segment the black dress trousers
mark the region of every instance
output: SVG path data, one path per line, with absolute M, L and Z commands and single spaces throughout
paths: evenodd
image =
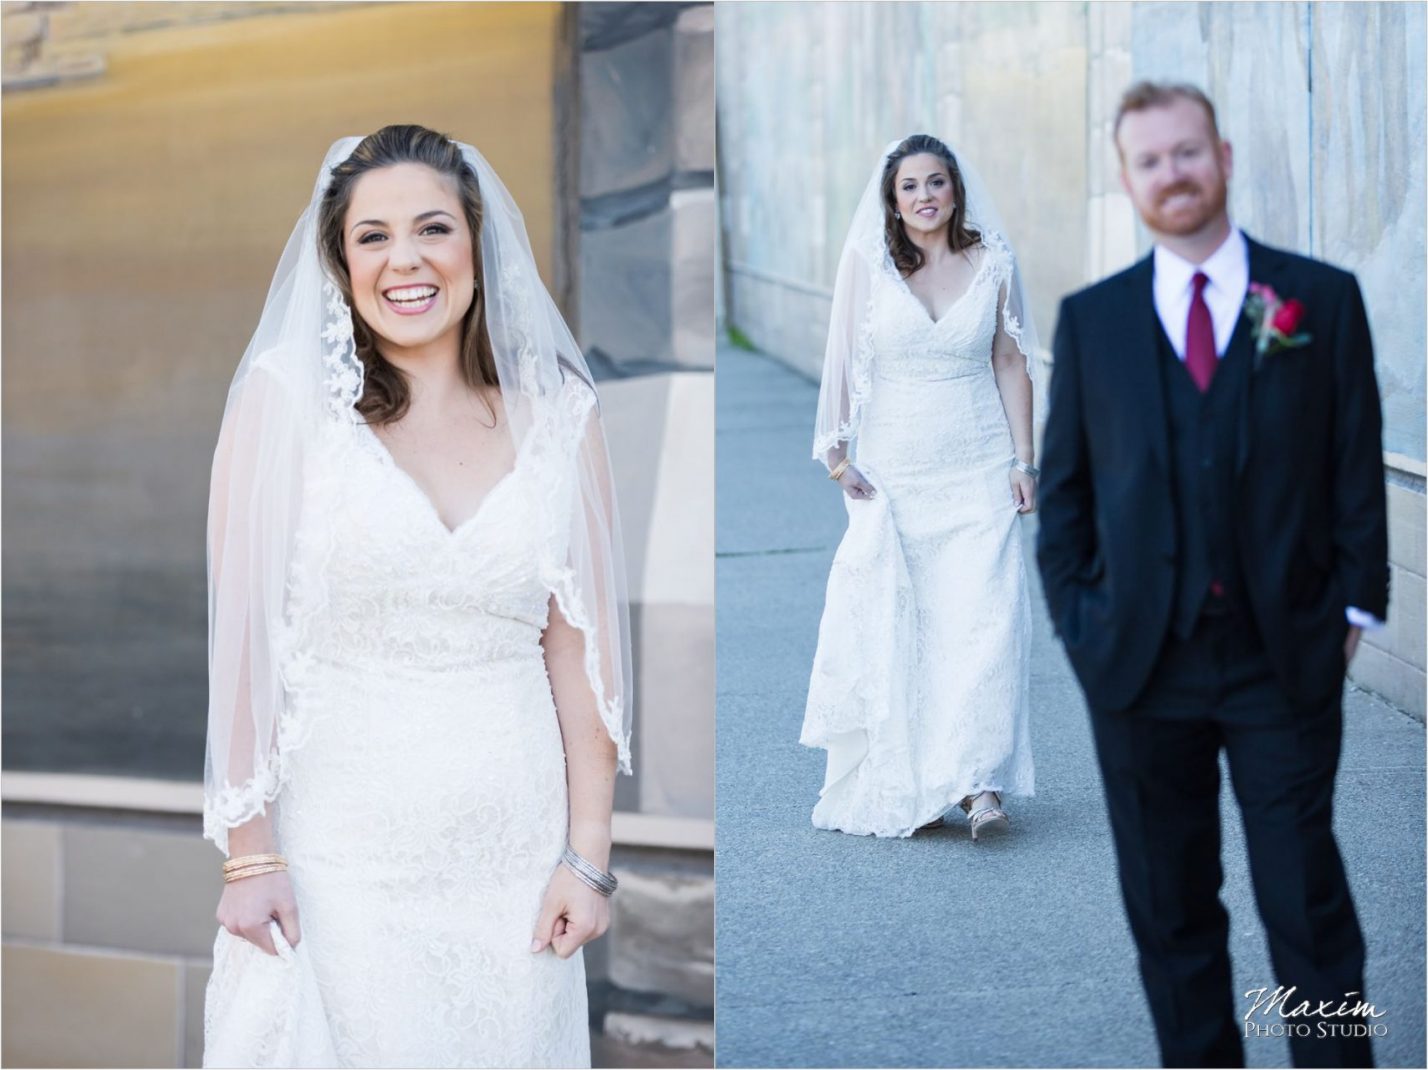
M 1253 1023 L 1296 1023 L 1288 1037 L 1296 1067 L 1371 1067 L 1369 1038 L 1343 1034 L 1351 1019 L 1319 1018 L 1244 1017 L 1254 1001 L 1232 990 L 1227 914 L 1221 902 L 1220 752 L 1223 747 L 1246 832 L 1251 878 L 1276 977 L 1255 980 L 1254 987 L 1295 986 L 1292 1003 L 1357 1001 L 1362 995 L 1364 944 L 1331 823 L 1333 789 L 1342 736 L 1341 695 L 1317 709 L 1295 706 L 1278 683 L 1252 622 L 1221 599 L 1211 597 L 1189 636 L 1169 635 L 1146 688 L 1133 706 L 1120 712 L 1092 711 L 1093 732 L 1105 786 L 1122 890 L 1165 1066 L 1189 1067 L 1244 1066 L 1243 1042 Z

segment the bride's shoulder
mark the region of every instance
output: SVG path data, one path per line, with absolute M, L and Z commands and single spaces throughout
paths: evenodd
M 559 363 L 560 381 L 551 396 L 565 424 L 579 432 L 583 431 L 592 413 L 598 414 L 600 410 L 599 399 L 594 383 L 587 370 L 578 368 L 562 359 Z
M 985 228 L 981 233 L 979 242 L 984 265 L 988 267 L 993 275 L 1000 277 L 1010 274 L 1015 268 L 1015 261 L 1010 245 L 999 231 Z
M 1000 232 L 986 227 L 986 229 L 981 230 L 979 243 L 984 250 L 986 255 L 996 259 L 1003 259 L 1010 260 L 1012 256 L 1010 245 Z

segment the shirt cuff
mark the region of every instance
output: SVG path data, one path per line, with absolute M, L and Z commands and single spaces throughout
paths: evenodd
M 1346 611 L 1346 616 L 1349 623 L 1365 630 L 1375 630 L 1385 627 L 1385 621 L 1381 620 L 1369 613 L 1353 606 L 1347 606 Z

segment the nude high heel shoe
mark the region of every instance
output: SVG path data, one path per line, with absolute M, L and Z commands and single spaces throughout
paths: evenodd
M 998 833 L 1005 832 L 1009 825 L 1009 817 L 1001 807 L 1001 798 L 998 792 L 983 792 L 976 797 L 979 801 L 989 794 L 995 802 L 983 805 L 973 810 L 974 799 L 970 796 L 963 799 L 960 805 L 967 814 L 972 841 L 977 842 L 980 833 Z

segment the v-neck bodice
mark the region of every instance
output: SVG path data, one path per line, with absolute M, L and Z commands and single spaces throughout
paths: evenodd
M 303 513 L 290 598 L 300 601 L 305 596 L 303 576 L 322 571 L 327 603 L 301 610 L 318 614 L 317 625 L 309 629 L 312 656 L 328 661 L 383 669 L 461 670 L 515 657 L 540 657 L 539 638 L 547 622 L 548 594 L 538 572 L 542 551 L 558 554 L 558 548 L 537 546 L 541 531 L 554 538 L 519 464 L 489 491 L 476 511 L 453 530 L 446 527 L 421 489 L 385 452 L 365 428 L 337 428 L 326 434 L 323 447 L 311 459 L 304 483 Z
M 404 469 L 369 425 L 361 424 L 358 431 L 372 455 L 380 464 L 396 473 L 399 482 L 405 482 L 431 515 L 434 521 L 453 538 L 475 523 L 481 516 L 489 500 L 514 479 L 515 466 L 497 479 L 482 496 L 481 500 L 467 516 L 453 525 L 445 520 L 430 495 L 411 474 Z
M 997 320 L 997 301 L 1001 286 L 1011 277 L 1011 253 L 995 234 L 984 240 L 976 272 L 965 290 L 936 321 L 902 278 L 887 273 L 874 278 L 870 322 L 876 375 L 897 380 L 936 380 L 979 374 L 989 367 Z

